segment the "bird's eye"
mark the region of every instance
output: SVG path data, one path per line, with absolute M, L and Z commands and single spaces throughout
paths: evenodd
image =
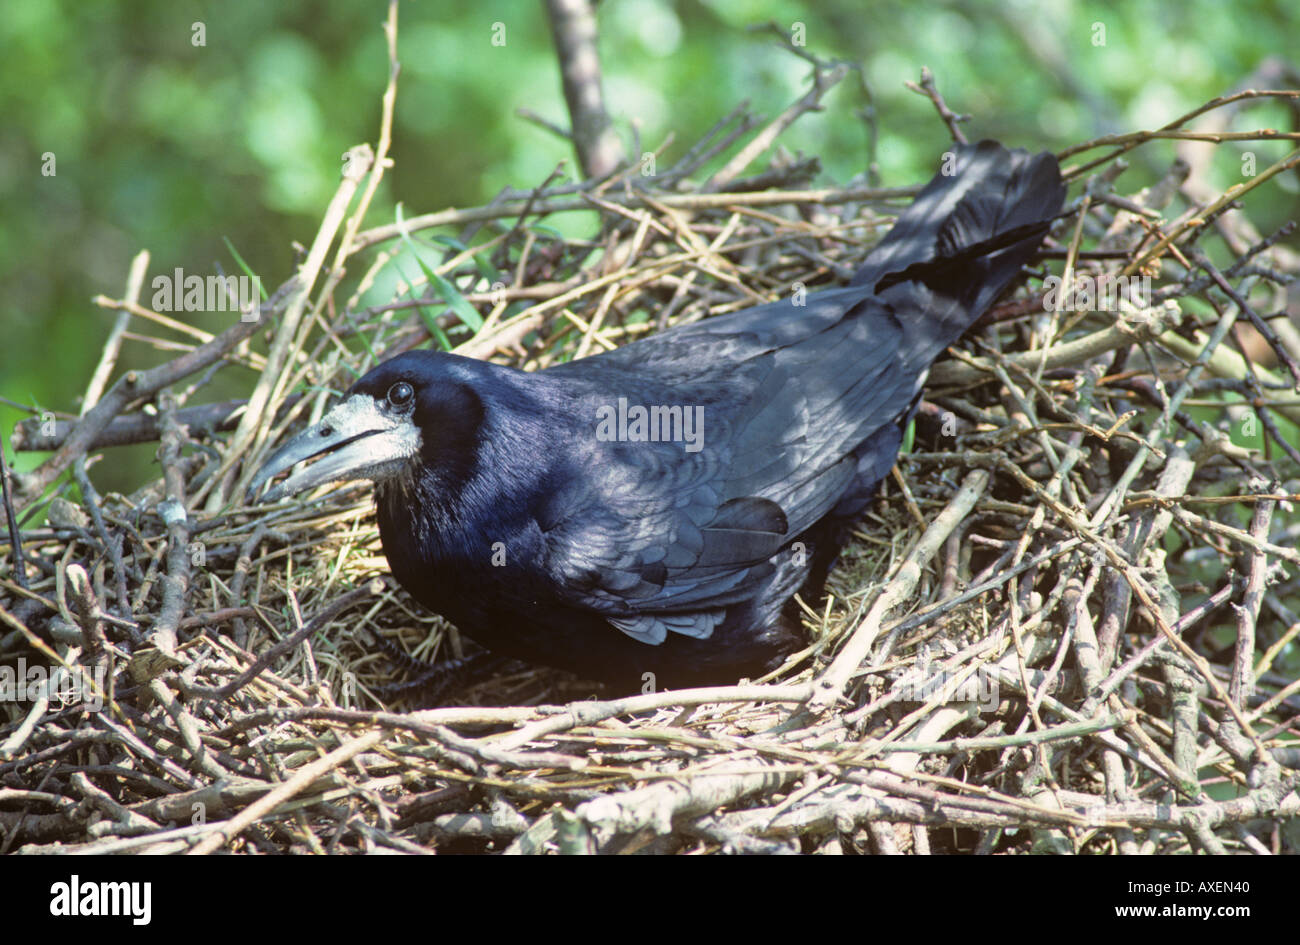
M 398 407 L 404 407 L 410 404 L 414 396 L 414 391 L 412 387 L 409 383 L 403 381 L 395 384 L 388 391 L 387 398 L 391 405 Z

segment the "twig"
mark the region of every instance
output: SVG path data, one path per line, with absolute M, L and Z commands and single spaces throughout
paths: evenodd
M 848 74 L 848 67 L 841 64 L 824 71 L 814 66 L 812 77 L 812 88 L 760 131 L 749 143 L 706 182 L 702 189 L 706 193 L 717 193 L 730 184 L 749 164 L 770 147 L 778 136 L 797 119 L 807 112 L 821 110 L 821 98 Z
M 22 535 L 19 529 L 10 488 L 10 474 L 2 443 L 0 443 L 0 496 L 3 500 L 7 528 L 13 563 L 14 578 L 23 589 L 28 589 L 27 568 L 24 557 Z
M 109 423 L 131 403 L 153 395 L 159 391 L 214 363 L 255 332 L 259 323 L 253 320 L 238 322 L 212 340 L 160 366 L 144 371 L 129 371 L 114 384 L 99 402 L 80 419 L 57 452 L 31 473 L 19 479 L 20 492 L 30 502 L 40 495 L 80 455 L 86 452 Z
M 130 310 L 124 307 L 115 320 L 83 399 L 82 415 L 98 402 L 114 366 L 121 347 L 122 337 L 130 321 Z M 147 274 L 150 254 L 144 249 L 133 258 L 123 299 L 126 304 L 137 303 Z
M 813 693 L 808 702 L 808 709 L 815 713 L 825 711 L 840 699 L 844 688 L 868 654 L 888 613 L 910 594 L 919 580 L 923 566 L 932 559 L 952 531 L 967 515 L 989 483 L 989 474 L 983 470 L 975 470 L 967 475 L 960 489 L 946 509 L 931 524 L 861 623 L 856 627 L 838 656 L 818 679 Z
M 971 119 L 971 115 L 960 115 L 952 112 L 937 89 L 932 72 L 928 67 L 922 66 L 920 75 L 921 80 L 919 85 L 909 80 L 905 83 L 905 87 L 928 98 L 949 130 L 951 138 L 959 144 L 967 145 L 968 141 L 958 124 Z
M 1236 608 L 1237 637 L 1235 647 L 1229 696 L 1240 707 L 1244 707 L 1254 693 L 1255 683 L 1253 672 L 1257 621 L 1267 582 L 1269 566 L 1266 552 L 1257 545 L 1250 555 L 1246 586 L 1241 605 Z M 1271 499 L 1256 503 L 1250 528 L 1250 535 L 1261 544 L 1267 540 L 1275 504 Z
M 161 414 L 132 413 L 114 418 L 93 440 L 87 450 L 93 451 L 109 447 L 157 441 L 162 433 Z M 178 408 L 175 412 L 177 423 L 193 431 L 226 432 L 235 428 L 238 422 L 238 412 L 248 404 L 245 398 Z M 58 449 L 66 440 L 74 425 L 73 421 L 55 420 L 49 433 L 42 431 L 46 425 L 36 418 L 29 418 L 16 424 L 11 440 L 15 451 L 50 451 Z M 278 418 L 301 399 L 302 394 L 293 394 L 284 399 Z
M 310 787 L 321 776 L 338 767 L 377 744 L 383 737 L 383 731 L 372 731 L 346 742 L 323 757 L 302 767 L 290 778 L 255 802 L 231 820 L 213 827 L 213 831 L 189 851 L 192 855 L 205 855 L 215 852 L 243 831 L 281 804 Z

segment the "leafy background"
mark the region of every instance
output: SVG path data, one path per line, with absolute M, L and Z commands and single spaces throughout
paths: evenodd
M 375 136 L 387 65 L 381 29 L 385 4 L 352 0 L 287 4 L 137 0 L 108 4 L 50 0 L 0 0 L 0 207 L 0 396 L 74 413 L 113 317 L 89 302 L 96 293 L 120 296 L 131 256 L 145 247 L 152 253 L 151 273 L 237 271 L 226 238 L 271 287 L 289 276 L 295 264 L 293 242 L 309 240 L 337 181 L 342 152 Z M 935 3 L 737 0 L 604 0 L 599 13 L 606 98 L 623 134 L 654 150 L 672 133 L 671 161 L 744 98 L 770 117 L 804 89 L 809 68 L 753 26 L 803 24 L 809 51 L 863 63 L 879 133 L 877 158 L 884 185 L 909 185 L 927 176 L 947 137 L 927 101 L 903 88 L 928 64 L 953 109 L 975 115 L 968 132 L 1034 148 L 1058 148 L 1099 134 L 1157 126 L 1246 80 L 1268 57 L 1293 55 L 1300 17 L 1296 4 L 1158 0 L 1111 6 L 1074 0 Z M 534 186 L 571 155 L 566 143 L 514 114 L 524 107 L 562 125 L 567 121 L 547 21 L 537 2 L 402 3 L 398 50 L 402 63 L 393 152 L 396 161 L 367 223 L 391 221 L 399 201 L 408 214 L 486 202 L 501 188 Z M 865 168 L 868 152 L 862 87 L 847 81 L 782 137 L 786 146 L 821 157 L 826 180 L 844 181 Z M 146 446 L 117 451 L 93 473 L 102 489 L 133 489 L 153 451 Z M 1248 209 L 1262 230 L 1298 216 L 1296 179 L 1290 177 Z M 1173 145 L 1157 144 L 1138 151 L 1125 186 L 1159 175 L 1172 157 Z M 121 367 L 146 367 L 170 356 L 128 343 Z M 1276 105 L 1252 110 L 1250 125 L 1288 128 L 1290 118 Z M 223 329 L 229 314 L 185 314 L 207 332 Z M 236 377 L 210 389 L 213 400 L 247 393 Z M 1288 149 L 1279 142 L 1253 145 L 1264 167 Z M 0 425 L 6 433 L 24 413 L 0 402 Z M 1215 167 L 1231 183 L 1234 153 L 1225 148 Z M 505 25 L 505 46 L 490 43 L 495 23 Z M 55 176 L 40 172 L 47 153 L 56 158 Z M 193 44 L 195 23 L 203 24 L 205 45 Z M 20 470 L 40 461 L 30 454 L 17 458 Z

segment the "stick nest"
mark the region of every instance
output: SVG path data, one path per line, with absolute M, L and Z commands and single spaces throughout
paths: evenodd
M 833 573 L 825 601 L 804 601 L 809 645 L 772 678 L 704 691 L 615 693 L 544 667 L 512 666 L 465 686 L 414 665 L 473 655 L 473 645 L 409 599 L 387 574 L 367 486 L 345 486 L 277 506 L 246 506 L 242 487 L 269 447 L 324 411 L 332 395 L 384 357 L 427 344 L 532 370 L 623 344 L 650 332 L 843 281 L 912 193 L 863 182 L 813 190 L 817 161 L 780 155 L 758 176 L 741 179 L 737 160 L 707 179 L 700 168 L 771 131 L 738 110 L 665 171 L 641 165 L 603 180 L 546 184 L 490 203 L 363 231 L 360 224 L 386 163 L 387 143 L 353 152 L 339 192 L 295 280 L 218 336 L 188 337 L 175 360 L 92 387 L 81 417 L 33 417 L 14 432 L 15 447 L 54 451 L 41 467 L 15 479 L 5 504 L 27 527 L 0 555 L 0 668 L 41 667 L 63 687 L 0 703 L 0 851 L 175 852 L 491 851 L 520 852 L 1296 852 L 1300 715 L 1297 337 L 1281 288 L 1299 268 L 1282 232 L 1261 236 L 1234 201 L 1296 169 L 1295 153 L 1222 194 L 1204 191 L 1186 162 L 1139 192 L 1121 191 L 1123 154 L 1155 137 L 1238 142 L 1279 136 L 1179 132 L 1187 119 L 1260 95 L 1254 92 L 1217 101 L 1159 132 L 1091 142 L 1062 154 L 1073 196 L 1036 269 L 934 368 L 912 442 Z M 86 469 L 114 443 L 158 440 L 162 475 L 131 495 L 96 493 Z M 206 406 L 195 393 L 234 364 L 261 377 L 244 402 Z M 100 300 L 138 328 L 163 319 L 138 303 L 143 263 L 120 300 Z M 587 238 L 568 238 L 543 222 L 585 211 Z M 841 74 L 819 71 L 809 108 Z M 123 339 L 119 330 L 104 352 L 110 370 Z

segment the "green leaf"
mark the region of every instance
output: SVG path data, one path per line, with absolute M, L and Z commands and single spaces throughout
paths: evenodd
M 416 312 L 430 334 L 444 351 L 450 351 L 453 346 L 442 327 L 438 323 L 436 316 L 429 312 L 425 306 L 417 305 Z M 411 282 L 400 265 L 395 264 L 401 277 L 410 286 Z M 413 285 L 409 291 L 410 297 L 415 301 L 415 291 Z
M 471 258 L 482 276 L 489 282 L 501 281 L 500 272 L 492 264 L 489 257 L 481 250 L 474 252 Z M 464 243 L 457 238 L 445 235 L 434 235 L 428 238 L 430 242 L 436 242 L 451 247 L 462 253 L 472 252 Z
M 483 326 L 483 319 L 477 311 L 454 286 L 451 282 L 431 269 L 426 268 L 425 273 L 430 282 L 436 286 L 439 293 L 443 298 L 457 314 L 462 322 L 473 332 L 477 333 Z
M 526 225 L 526 229 L 530 230 L 539 234 L 548 236 L 558 241 L 562 242 L 566 241 L 563 235 L 558 229 L 546 224 L 534 222 Z
M 475 333 L 482 328 L 483 320 L 478 312 L 450 282 L 427 265 L 419 253 L 419 247 L 411 237 L 404 220 L 400 204 L 396 210 L 397 222 L 404 242 L 408 247 L 429 283 L 435 287 L 444 300 L 466 326 Z
M 237 264 L 247 277 L 256 280 L 256 284 L 258 285 L 262 301 L 267 301 L 269 297 L 260 277 L 255 274 L 235 248 L 229 239 L 223 236 L 222 239 Z

